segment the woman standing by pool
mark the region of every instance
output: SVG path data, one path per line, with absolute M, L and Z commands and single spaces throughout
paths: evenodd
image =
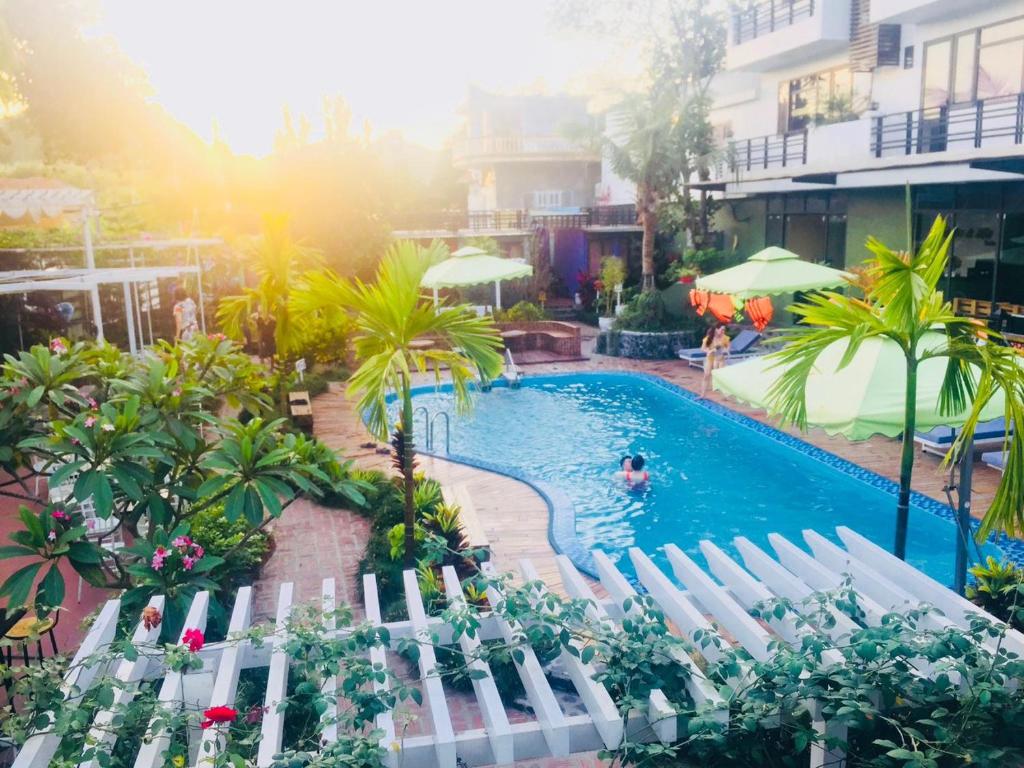
M 724 367 L 729 353 L 730 343 L 724 324 L 717 324 L 709 328 L 702 342 L 701 349 L 706 353 L 700 398 L 705 397 L 711 378 L 713 369 Z

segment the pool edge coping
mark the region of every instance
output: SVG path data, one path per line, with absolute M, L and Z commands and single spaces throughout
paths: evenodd
M 589 370 L 539 373 L 529 378 L 558 378 L 585 375 L 606 375 L 641 378 L 715 414 L 751 430 L 859 481 L 893 496 L 898 495 L 899 483 L 797 437 L 717 402 L 702 398 L 692 391 L 655 374 L 639 371 L 611 370 Z M 555 553 L 567 556 L 580 571 L 595 579 L 599 579 L 590 550 L 583 546 L 576 533 L 576 516 L 574 504 L 565 492 L 547 481 L 539 480 L 513 467 L 455 454 L 416 449 L 418 453 L 508 477 L 531 486 L 548 506 L 548 541 Z M 949 505 L 912 489 L 910 504 L 955 525 L 957 517 Z M 1005 534 L 992 533 L 986 541 L 1000 549 L 1007 559 L 1015 563 L 1024 563 L 1024 540 L 1014 539 Z M 437 391 L 436 387 L 428 385 L 413 388 L 412 395 Z M 977 531 L 981 521 L 971 518 L 972 531 Z M 504 387 L 508 385 L 496 382 L 493 386 Z M 637 587 L 635 579 L 629 579 Z

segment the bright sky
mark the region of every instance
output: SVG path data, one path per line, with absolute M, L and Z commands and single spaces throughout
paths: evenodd
M 216 121 L 222 138 L 238 153 L 259 154 L 269 152 L 286 103 L 296 117 L 305 112 L 318 127 L 322 96 L 340 94 L 352 108 L 354 129 L 369 119 L 375 133 L 398 129 L 410 140 L 435 148 L 460 125 L 458 111 L 470 83 L 500 91 L 585 89 L 599 71 L 623 70 L 607 46 L 553 29 L 549 19 L 549 0 L 292 0 L 102 0 L 105 14 L 97 32 L 112 35 L 123 50 L 147 72 L 159 104 L 208 140 Z

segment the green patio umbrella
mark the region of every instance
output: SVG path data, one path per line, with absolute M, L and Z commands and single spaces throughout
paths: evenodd
M 743 300 L 757 297 L 793 293 L 798 291 L 813 290 L 840 286 L 850 277 L 849 273 L 803 260 L 796 254 L 783 248 L 772 246 L 755 254 L 742 264 L 696 279 L 696 288 L 714 293 L 727 294 Z
M 863 440 L 877 434 L 896 437 L 903 432 L 905 401 L 906 369 L 904 353 L 896 342 L 884 337 L 866 338 L 847 366 L 839 368 L 849 340 L 836 341 L 819 353 L 805 386 L 808 425 L 822 428 L 830 435 L 840 434 L 851 440 Z M 770 355 L 751 359 L 713 371 L 713 388 L 771 414 L 770 392 L 784 371 Z M 943 415 L 939 408 L 939 397 L 947 363 L 944 358 L 929 358 L 918 366 L 916 423 L 919 430 L 926 431 L 938 426 L 962 427 L 970 412 L 969 407 L 958 413 Z M 968 515 L 971 473 L 973 449 L 968 446 L 961 463 L 960 490 L 961 501 L 958 522 L 956 582 L 962 589 L 967 561 Z M 980 421 L 992 420 L 1004 415 L 1005 403 L 1001 393 L 996 393 L 980 414 Z M 940 349 L 948 343 L 944 333 L 934 332 L 921 337 L 920 351 Z
M 886 337 L 866 338 L 851 362 L 840 370 L 839 365 L 847 345 L 846 339 L 833 343 L 820 354 L 806 384 L 807 421 L 809 425 L 822 428 L 830 435 L 840 434 L 851 440 L 863 440 L 877 434 L 898 437 L 903 429 L 905 394 L 905 357 L 898 344 Z M 715 389 L 751 405 L 771 412 L 769 396 L 772 386 L 784 370 L 769 356 L 755 358 L 715 370 L 712 375 Z M 932 358 L 922 362 L 918 369 L 917 394 L 917 429 L 926 431 L 938 426 L 961 426 L 969 413 L 969 408 L 958 414 L 942 415 L 939 410 L 938 398 L 946 368 L 946 359 Z M 1004 414 L 1003 398 L 997 394 L 987 405 L 980 420 L 996 419 Z M 922 349 L 935 349 L 947 344 L 945 335 L 937 332 L 921 338 Z
M 533 274 L 533 267 L 520 260 L 498 257 L 474 246 L 467 246 L 457 250 L 447 259 L 429 268 L 421 279 L 421 286 L 433 289 L 435 305 L 438 300 L 437 290 L 441 288 L 462 287 L 491 283 L 495 284 L 495 306 L 501 309 L 501 298 L 500 285 L 502 281 L 527 277 Z

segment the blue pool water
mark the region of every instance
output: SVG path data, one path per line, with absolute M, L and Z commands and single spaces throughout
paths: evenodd
M 774 531 L 803 546 L 801 531 L 809 527 L 836 540 L 834 527 L 844 524 L 889 549 L 894 535 L 895 495 L 644 377 L 625 373 L 587 373 L 561 376 L 530 376 L 517 391 L 502 387 L 477 395 L 472 413 L 452 419 L 451 454 L 506 468 L 523 477 L 559 488 L 573 502 L 577 540 L 586 549 L 601 549 L 611 556 L 625 573 L 633 575 L 626 549 L 636 545 L 665 567 L 662 545 L 672 542 L 703 564 L 698 542 L 706 538 L 733 553 L 732 539 L 739 534 L 768 549 L 767 534 Z M 955 526 L 925 509 L 912 507 L 907 561 L 946 584 L 952 581 Z M 652 477 L 647 489 L 632 489 L 612 478 L 621 455 L 644 454 Z M 424 389 L 414 396 L 415 407 L 454 412 L 451 392 Z M 982 553 L 1000 556 L 998 548 L 987 544 Z M 422 436 L 422 411 L 416 425 Z

